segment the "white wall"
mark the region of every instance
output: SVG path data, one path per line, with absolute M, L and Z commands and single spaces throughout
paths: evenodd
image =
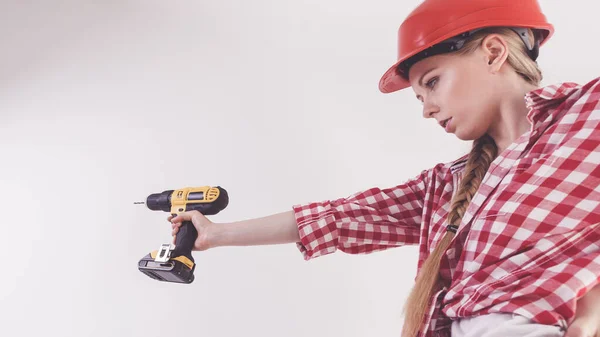
M 419 1 L 278 0 L 230 1 L 0 1 L 0 196 L 1 220 L 0 335 L 5 336 L 290 336 L 400 336 L 401 309 L 416 272 L 417 247 L 405 247 L 369 255 L 348 255 L 341 252 L 305 262 L 294 245 L 220 248 L 194 254 L 197 262 L 196 281 L 191 285 L 166 284 L 151 280 L 137 270 L 137 260 L 171 238 L 167 215 L 132 204 L 152 193 L 189 186 L 220 185 L 230 192 L 230 207 L 211 219 L 216 222 L 244 220 L 289 210 L 292 204 L 342 197 L 373 186 L 392 187 L 441 161 L 449 161 L 468 151 L 469 145 L 444 133 L 434 121 L 421 119 L 421 108 L 411 89 L 385 96 L 377 88 L 379 78 L 395 60 L 397 25 Z M 590 1 L 574 0 L 567 6 L 561 1 L 543 0 L 542 5 L 558 32 L 542 50 L 540 64 L 545 72 L 545 84 L 566 81 L 586 82 L 600 74 L 596 47 L 598 5 Z

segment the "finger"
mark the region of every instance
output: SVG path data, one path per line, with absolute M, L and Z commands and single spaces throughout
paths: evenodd
M 586 337 L 581 330 L 577 327 L 570 327 L 567 331 L 565 335 L 562 337 Z
M 590 337 L 595 335 L 591 333 L 590 328 L 586 322 L 581 320 L 574 320 L 568 328 L 564 337 Z
M 171 222 L 177 222 L 190 221 L 192 220 L 192 216 L 191 212 L 183 212 L 171 219 Z
M 178 233 L 179 229 L 178 226 L 176 229 L 175 227 L 172 231 L 172 235 L 174 236 Z

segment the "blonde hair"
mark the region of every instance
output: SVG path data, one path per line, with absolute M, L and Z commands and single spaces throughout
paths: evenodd
M 448 230 L 437 246 L 427 258 L 417 276 L 416 283 L 408 297 L 403 310 L 405 315 L 402 337 L 415 337 L 423 321 L 433 295 L 442 287 L 439 272 L 441 260 L 455 235 L 453 231 Z M 447 220 L 448 225 L 457 228 L 472 198 L 478 189 L 491 163 L 497 155 L 497 147 L 493 139 L 487 134 L 473 142 L 458 190 L 452 200 L 451 207 Z M 508 64 L 526 81 L 537 86 L 542 81 L 542 74 L 536 62 L 529 57 L 525 45 L 517 33 L 508 28 L 494 27 L 485 29 L 475 33 L 456 54 L 461 55 L 470 53 L 477 49 L 488 34 L 496 33 L 502 35 L 506 40 L 509 46 L 509 55 L 507 59 Z M 533 45 L 534 36 L 532 31 L 528 29 L 528 36 Z

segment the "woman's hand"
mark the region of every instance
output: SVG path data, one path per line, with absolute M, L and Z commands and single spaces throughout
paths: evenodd
M 573 321 L 568 328 L 564 337 L 600 337 L 600 284 L 597 285 L 577 301 L 577 306 L 574 320 Z
M 173 239 L 173 245 L 175 242 L 177 232 L 178 233 L 179 229 L 184 221 L 191 221 L 195 227 L 198 233 L 198 236 L 194 244 L 193 251 L 202 251 L 211 248 L 209 240 L 209 235 L 214 225 L 211 221 L 198 211 L 190 211 L 181 213 L 174 217 L 170 216 L 166 219 L 171 222 Z

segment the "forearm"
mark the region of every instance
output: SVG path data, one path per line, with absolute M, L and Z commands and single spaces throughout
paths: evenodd
M 293 211 L 289 211 L 264 217 L 229 223 L 224 223 L 214 224 L 211 231 L 208 233 L 208 241 L 211 248 L 222 246 L 238 246 L 265 245 L 289 243 L 299 242 L 300 240 L 298 229 Z

